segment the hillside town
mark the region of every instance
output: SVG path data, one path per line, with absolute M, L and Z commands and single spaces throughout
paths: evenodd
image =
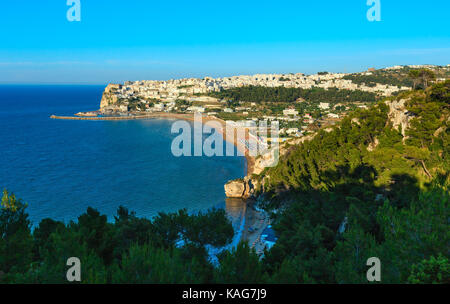
M 380 98 L 397 94 L 402 91 L 410 90 L 409 82 L 405 81 L 408 69 L 425 68 L 430 68 L 447 75 L 450 70 L 449 66 L 443 67 L 424 65 L 422 66 L 396 66 L 378 70 L 371 68 L 364 72 L 352 74 L 322 72 L 312 75 L 306 75 L 301 73 L 281 74 L 258 74 L 250 76 L 237 76 L 218 78 L 206 77 L 202 79 L 195 78 L 177 79 L 165 81 L 148 80 L 142 81 L 128 81 L 123 84 L 109 84 L 104 91 L 99 111 L 78 113 L 78 116 L 116 115 L 125 116 L 158 113 L 202 113 L 203 115 L 244 124 L 263 120 L 268 121 L 278 121 L 280 125 L 280 137 L 300 137 L 315 131 L 319 128 L 332 125 L 349 111 L 358 108 L 366 108 L 371 102 L 375 101 L 375 97 L 370 101 L 364 100 L 364 96 L 356 95 L 359 99 L 352 101 L 344 96 L 341 100 L 334 102 L 327 101 L 326 96 L 318 100 L 313 100 L 306 98 L 299 98 L 294 102 L 263 103 L 240 100 L 233 102 L 228 98 L 219 97 L 221 92 L 251 87 L 298 89 L 309 90 L 322 90 L 322 92 L 330 92 L 329 97 L 334 97 L 334 92 L 343 91 L 358 94 L 367 94 Z M 378 83 L 380 74 L 384 79 L 383 83 Z M 393 81 L 392 75 L 403 80 Z
M 128 81 L 123 84 L 112 85 L 115 93 L 119 99 L 136 98 L 153 99 L 168 102 L 174 101 L 180 98 L 220 91 L 234 88 L 247 86 L 278 87 L 310 89 L 314 87 L 327 89 L 332 88 L 363 91 L 377 93 L 383 96 L 389 96 L 398 91 L 411 89 L 408 87 L 402 87 L 378 84 L 374 87 L 356 84 L 349 80 L 342 79 L 347 74 L 339 73 L 322 73 L 311 75 L 307 75 L 300 73 L 294 74 L 258 74 L 250 76 L 236 76 L 220 78 L 214 78 L 206 77 L 202 79 L 195 78 L 177 79 L 165 81 L 161 81 L 149 80 L 132 82 Z M 373 73 L 369 71 L 361 74 L 370 75 Z

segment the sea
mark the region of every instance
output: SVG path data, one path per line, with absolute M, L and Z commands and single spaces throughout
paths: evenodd
M 51 120 L 50 115 L 73 115 L 78 112 L 98 109 L 105 86 L 83 85 L 0 85 L 0 188 L 12 192 L 28 205 L 27 212 L 34 228 L 43 218 L 50 218 L 68 223 L 74 221 L 90 207 L 96 208 L 99 212 L 108 216 L 108 220 L 113 221 L 117 208 L 121 205 L 136 213 L 138 217 L 152 218 L 160 212 L 175 212 L 184 208 L 193 213 L 205 211 L 211 208 L 225 208 L 235 227 L 242 222 L 243 201 L 237 200 L 226 200 L 223 185 L 229 180 L 245 176 L 247 163 L 245 157 L 206 157 L 175 157 L 171 151 L 172 140 L 179 134 L 172 134 L 171 128 L 175 120 L 159 119 L 111 121 Z

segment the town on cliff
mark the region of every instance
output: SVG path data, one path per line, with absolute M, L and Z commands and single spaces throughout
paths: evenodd
M 76 113 L 77 117 L 89 119 L 127 119 L 153 117 L 186 117 L 195 113 L 200 114 L 209 120 L 232 121 L 235 127 L 244 129 L 251 135 L 266 144 L 277 141 L 278 156 L 284 155 L 288 149 L 314 137 L 320 129 L 329 130 L 349 112 L 359 108 L 366 108 L 383 98 L 397 95 L 402 92 L 411 90 L 417 84 L 410 78 L 410 71 L 416 69 L 430 69 L 437 75 L 436 81 L 445 81 L 450 70 L 450 66 L 412 65 L 410 66 L 395 66 L 377 70 L 372 68 L 363 72 L 350 74 L 322 72 L 312 75 L 306 75 L 301 73 L 279 74 L 258 74 L 250 76 L 237 76 L 218 78 L 190 78 L 161 81 L 152 80 L 138 81 L 127 81 L 122 84 L 109 84 L 104 90 L 98 111 Z M 261 174 L 274 156 L 274 152 L 269 150 L 255 158 L 246 153 L 249 168 L 246 177 L 228 182 L 225 186 L 226 196 L 232 198 L 248 198 L 253 196 L 259 185 L 257 181 L 252 180 L 252 176 Z M 261 121 L 278 122 L 280 130 L 276 139 L 267 134 L 259 133 L 259 128 L 254 124 Z M 400 125 L 405 123 L 406 118 L 401 116 L 400 105 L 390 105 L 394 123 Z

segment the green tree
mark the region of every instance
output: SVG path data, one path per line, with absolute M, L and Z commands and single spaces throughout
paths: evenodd
M 263 271 L 262 265 L 259 261 L 259 257 L 254 250 L 249 248 L 248 244 L 244 242 L 240 242 L 236 248 L 233 248 L 231 252 L 227 251 L 223 252 L 219 259 L 219 266 L 216 272 L 215 279 L 217 283 L 234 284 L 251 284 L 264 283 L 266 279 L 266 275 Z
M 366 273 L 368 268 L 366 264 L 367 260 L 371 257 L 379 257 L 379 250 L 373 236 L 364 232 L 362 228 L 357 225 L 353 227 L 343 235 L 343 240 L 338 242 L 333 252 L 335 261 L 334 271 L 337 283 L 367 283 Z
M 425 88 L 427 88 L 429 84 L 430 81 L 435 80 L 436 77 L 434 72 L 428 69 L 421 69 L 420 72 L 420 76 L 422 80 L 422 82 Z
M 182 259 L 181 252 L 177 249 L 170 249 L 158 248 L 149 244 L 141 245 L 131 245 L 128 253 L 123 256 L 120 266 L 116 266 L 113 270 L 112 278 L 114 283 L 138 283 L 155 284 L 198 283 L 202 283 L 201 278 L 197 276 L 192 272 L 195 268 L 197 263 L 195 259 L 189 261 L 187 266 Z
M 420 82 L 423 86 L 425 88 L 429 87 L 428 86 L 430 81 L 435 79 L 436 77 L 434 72 L 428 69 L 421 69 L 417 70 L 410 70 L 408 75 L 412 80 L 413 78 L 414 85 L 414 89 L 416 89 L 418 83 Z
M 413 284 L 450 284 L 450 265 L 447 257 L 440 255 L 436 258 L 433 256 L 418 263 L 413 265 L 411 269 L 411 274 L 408 279 L 409 282 Z
M 411 272 L 411 265 L 418 263 L 424 259 L 428 259 L 429 257 L 447 253 L 450 240 L 450 234 L 448 228 L 448 220 L 450 216 L 450 197 L 449 193 L 440 187 L 434 186 L 431 190 L 419 193 L 418 197 L 406 208 L 399 209 L 394 207 L 387 202 L 379 209 L 377 221 L 382 229 L 383 237 L 383 249 L 380 254 L 380 259 L 391 261 L 384 268 L 383 272 L 387 282 L 396 283 L 406 282 Z
M 4 190 L 1 202 L 0 217 L 0 271 L 7 275 L 11 273 L 25 271 L 30 265 L 32 261 L 32 253 L 33 245 L 30 227 L 32 227 L 26 212 L 27 205 L 20 200 L 16 199 L 15 195 L 10 193 L 6 190 Z
M 52 233 L 56 232 L 59 230 L 65 229 L 64 223 L 48 218 L 47 219 L 43 219 L 35 229 L 33 233 L 34 240 L 34 244 L 35 258 L 39 258 L 40 254 L 39 250 L 42 250 L 47 247 L 48 242 L 50 237 Z
M 420 78 L 420 74 L 419 70 L 410 70 L 408 75 L 413 81 L 413 89 L 415 90 L 417 86 L 417 84 Z
M 114 228 L 109 222 L 108 224 L 106 215 L 101 215 L 95 208 L 88 207 L 86 213 L 82 215 L 78 218 L 78 223 L 73 225 L 73 227 L 84 239 L 89 249 L 94 250 L 103 260 L 106 264 L 112 263 L 114 249 L 118 241 L 114 237 Z

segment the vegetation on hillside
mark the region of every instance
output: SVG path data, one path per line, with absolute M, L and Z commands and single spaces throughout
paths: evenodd
M 329 132 L 321 131 L 310 141 L 295 147 L 282 159 L 277 167 L 267 169 L 259 179 L 264 199 L 263 207 L 273 211 L 273 226 L 278 236 L 277 244 L 260 259 L 247 244 L 241 243 L 233 251 L 221 253 L 217 266 L 209 260 L 207 248 L 211 246 L 219 247 L 230 243 L 234 232 L 223 210 L 213 210 L 203 214 L 189 215 L 185 210 L 172 214 L 161 213 L 152 221 L 138 217 L 124 208 L 120 208 L 113 222 L 108 222 L 106 216 L 91 208 L 76 221 L 66 224 L 46 218 L 32 231 L 25 204 L 5 190 L 0 211 L 0 282 L 51 283 L 66 283 L 67 258 L 75 256 L 82 260 L 82 281 L 86 283 L 366 283 L 367 258 L 378 257 L 382 263 L 382 283 L 450 283 L 449 258 L 450 231 L 449 227 L 450 133 L 449 125 L 450 97 L 450 80 L 422 90 L 403 93 L 393 99 L 404 99 L 410 120 L 408 129 L 394 128 L 389 118 L 389 106 L 383 101 L 366 110 L 359 109 L 346 117 Z M 256 90 L 254 102 L 263 95 L 264 90 Z M 270 98 L 281 98 L 275 89 L 266 91 L 276 94 Z
M 402 69 L 395 71 L 377 70 L 369 73 L 368 75 L 359 73 L 346 75 L 342 79 L 350 80 L 354 83 L 360 85 L 365 84 L 366 86 L 373 87 L 377 84 L 388 85 L 392 86 L 405 87 L 413 87 L 413 82 L 408 73 L 409 69 Z
M 233 229 L 223 210 L 213 210 L 191 216 L 184 210 L 171 214 L 160 213 L 153 221 L 136 217 L 135 213 L 129 211 L 123 207 L 119 207 L 113 222 L 108 222 L 106 216 L 91 208 L 79 217 L 77 222 L 66 224 L 50 219 L 43 219 L 32 233 L 26 209 L 27 205 L 5 190 L 0 211 L 0 283 L 66 283 L 67 259 L 74 256 L 81 260 L 82 283 L 202 283 L 211 282 L 215 273 L 208 255 L 207 246 L 221 247 L 229 243 L 233 236 Z
M 367 110 L 358 110 L 347 117 L 329 133 L 322 131 L 311 141 L 293 149 L 279 165 L 265 172 L 263 181 L 267 199 L 266 208 L 284 210 L 274 216 L 275 228 L 279 236 L 279 242 L 266 255 L 264 263 L 268 268 L 268 273 L 286 282 L 315 282 L 360 283 L 365 282 L 366 260 L 373 256 L 381 258 L 383 268 L 383 283 L 450 282 L 448 259 L 449 253 L 449 222 L 450 218 L 449 201 L 449 138 L 450 80 L 423 91 L 405 93 L 395 98 L 408 100 L 406 107 L 412 118 L 404 138 L 401 130 L 394 129 L 388 117 L 389 107 L 383 102 Z
M 355 90 L 342 90 L 335 88 L 331 88 L 327 90 L 322 88 L 303 89 L 299 88 L 294 88 L 276 87 L 276 88 L 256 86 L 247 86 L 245 87 L 241 87 L 210 93 L 211 96 L 222 99 L 226 99 L 235 102 L 241 101 L 261 103 L 262 102 L 294 102 L 300 99 L 305 99 L 312 103 L 316 103 L 325 102 L 335 104 L 333 103 L 352 102 L 375 102 L 378 96 L 374 93 Z

